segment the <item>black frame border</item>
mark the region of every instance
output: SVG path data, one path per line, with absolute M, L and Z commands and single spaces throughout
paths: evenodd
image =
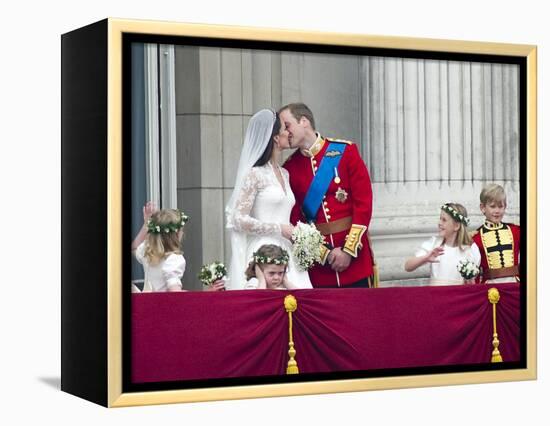
M 527 58 L 515 56 L 383 48 L 281 42 L 238 39 L 229 39 L 124 33 L 122 43 L 122 71 L 123 109 L 122 114 L 123 148 L 122 207 L 123 217 L 128 217 L 126 213 L 130 211 L 130 190 L 123 190 L 130 187 L 130 153 L 128 149 L 131 145 L 129 138 L 131 127 L 131 66 L 131 43 L 151 43 L 244 49 L 287 51 L 366 56 L 377 56 L 455 61 L 514 64 L 519 66 L 519 90 L 520 114 L 519 121 L 520 211 L 521 243 L 520 252 L 527 253 L 527 93 Z M 375 370 L 338 372 L 294 375 L 230 378 L 132 384 L 130 379 L 131 365 L 130 347 L 131 294 L 126 287 L 122 285 L 122 363 L 123 367 L 122 392 L 126 393 L 171 390 L 185 390 L 205 388 L 309 382 L 332 380 L 359 379 L 413 375 L 431 375 L 436 374 L 523 369 L 527 368 L 527 297 L 526 284 L 529 280 L 527 276 L 527 260 L 524 255 L 520 268 L 521 277 L 525 277 L 520 288 L 521 330 L 521 358 L 519 362 L 489 363 L 470 365 L 457 365 Z M 122 283 L 129 282 L 130 272 L 130 256 L 123 252 Z M 132 240 L 129 220 L 123 221 L 123 248 Z

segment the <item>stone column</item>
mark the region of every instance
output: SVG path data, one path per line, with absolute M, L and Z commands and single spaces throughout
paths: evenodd
M 373 182 L 375 199 L 373 220 L 370 229 L 382 280 L 391 282 L 428 277 L 428 268 L 424 267 L 413 273 L 406 273 L 403 268 L 404 260 L 413 254 L 423 240 L 436 233 L 440 205 L 445 202 L 455 201 L 465 205 L 471 216 L 473 228 L 481 224 L 483 219 L 479 210 L 479 194 L 485 183 L 494 182 L 504 184 L 508 197 L 508 221 L 519 222 L 519 162 L 518 153 L 519 139 L 518 70 L 516 66 L 510 65 L 371 57 L 363 59 L 362 74 L 367 83 L 368 90 L 363 92 L 366 113 L 362 114 L 362 152 L 370 171 Z

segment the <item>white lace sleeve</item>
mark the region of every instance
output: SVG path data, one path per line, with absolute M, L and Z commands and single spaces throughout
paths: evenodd
M 258 220 L 251 216 L 250 213 L 253 207 L 258 192 L 266 185 L 261 176 L 256 169 L 252 169 L 246 177 L 241 191 L 237 199 L 235 207 L 235 211 L 233 219 L 234 226 L 237 231 L 257 235 L 281 235 L 280 225 L 277 223 L 265 223 Z

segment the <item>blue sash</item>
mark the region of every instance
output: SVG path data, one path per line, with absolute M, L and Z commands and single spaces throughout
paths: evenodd
M 326 150 L 320 165 L 311 183 L 304 200 L 302 209 L 306 219 L 309 222 L 314 222 L 323 199 L 333 178 L 335 177 L 335 173 L 347 144 L 330 142 Z

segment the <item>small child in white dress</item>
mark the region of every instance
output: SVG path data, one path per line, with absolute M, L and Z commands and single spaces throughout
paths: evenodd
M 261 246 L 253 255 L 253 259 L 251 260 L 245 273 L 247 281 L 245 285 L 244 289 L 300 289 L 289 281 L 287 274 L 286 274 L 290 257 L 287 251 L 277 245 L 271 244 L 266 244 Z
M 186 266 L 186 262 L 181 249 L 181 244 L 183 236 L 183 228 L 188 219 L 182 210 L 168 209 L 156 210 L 153 202 L 148 202 L 143 208 L 144 224 L 132 244 L 132 251 L 138 261 L 144 266 L 144 285 L 143 292 L 167 292 L 184 291 L 182 281 Z M 222 290 L 224 285 L 222 281 L 217 281 L 207 289 L 214 291 Z
M 472 240 L 467 230 L 469 222 L 466 209 L 460 203 L 447 203 L 441 207 L 438 236 L 423 242 L 419 250 L 415 253 L 415 257 L 409 258 L 405 264 L 405 271 L 410 272 L 429 262 L 431 271 L 430 280 L 430 285 L 458 285 L 468 283 L 473 283 L 473 280 L 465 280 L 458 270 L 459 262 L 464 261 L 472 262 L 479 267 L 481 261 L 481 257 L 478 247 Z

